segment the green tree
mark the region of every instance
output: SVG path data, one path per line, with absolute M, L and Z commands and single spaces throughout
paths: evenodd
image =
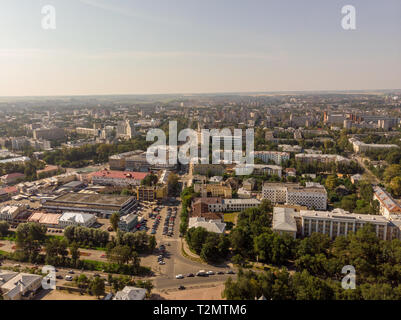
M 5 221 L 0 221 L 0 236 L 6 236 L 8 233 L 9 228 L 9 224 Z
M 390 187 L 393 194 L 397 197 L 401 196 L 401 176 L 397 176 L 393 178 L 392 178 L 390 183 Z
M 69 249 L 73 265 L 76 266 L 78 261 L 80 257 L 80 253 L 78 244 L 75 242 L 73 242 L 70 247 Z
M 103 295 L 105 294 L 105 284 L 104 279 L 103 279 L 99 277 L 96 277 L 91 281 L 90 286 L 90 292 L 98 298 Z
M 114 231 L 117 231 L 118 229 L 118 224 L 120 220 L 120 214 L 118 212 L 114 212 L 111 216 L 110 219 L 110 223 Z

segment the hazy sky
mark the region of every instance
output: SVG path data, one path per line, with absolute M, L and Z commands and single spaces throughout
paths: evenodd
M 401 0 L 395 0 L 213 0 L 0 0 L 0 96 L 162 93 L 182 93 L 248 91 L 322 90 L 365 89 L 401 89 Z M 346 31 L 341 28 L 341 7 L 350 3 L 356 7 L 356 31 Z M 51 4 L 56 8 L 56 30 L 42 30 L 42 6 Z

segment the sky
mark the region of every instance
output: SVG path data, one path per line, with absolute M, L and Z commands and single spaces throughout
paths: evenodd
M 25 96 L 180 93 L 245 92 L 401 89 L 401 1 L 395 0 L 201 0 L 0 0 L 0 96 Z M 342 15 L 341 10 L 344 5 L 353 5 L 356 10 L 356 30 L 344 30 L 341 25 Z M 42 29 L 42 8 L 46 5 L 53 5 L 56 11 L 56 30 Z

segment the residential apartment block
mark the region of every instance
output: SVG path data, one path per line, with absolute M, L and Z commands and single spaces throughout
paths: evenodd
M 305 163 L 312 163 L 316 162 L 327 163 L 346 163 L 350 161 L 350 160 L 342 156 L 333 154 L 322 154 L 314 153 L 316 154 L 306 153 L 295 154 L 295 159 L 298 161 Z
M 284 203 L 292 205 L 301 205 L 320 210 L 326 210 L 327 206 L 327 192 L 324 187 L 318 184 L 307 184 L 306 187 L 303 187 L 298 184 L 288 183 L 265 183 L 262 188 L 262 198 L 270 200 L 273 204 L 280 203 Z
M 254 153 L 254 157 L 259 159 L 266 163 L 270 162 L 268 161 L 273 161 L 274 163 L 279 165 L 280 164 L 284 161 L 286 161 L 290 159 L 290 154 L 286 152 L 272 151 L 255 151 Z
M 356 138 L 350 138 L 349 141 L 353 146 L 354 152 L 358 153 L 362 153 L 364 152 L 378 150 L 382 149 L 386 149 L 399 148 L 399 146 L 394 144 L 369 144 L 362 142 Z

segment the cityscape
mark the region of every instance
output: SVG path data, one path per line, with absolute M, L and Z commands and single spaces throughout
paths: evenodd
M 187 80 L 181 92 L 177 87 L 182 81 L 173 81 L 162 90 L 167 67 L 157 59 L 171 59 L 143 51 L 156 63 L 148 68 L 160 68 L 160 79 L 155 80 L 154 91 L 147 78 L 139 91 L 133 83 L 131 93 L 114 89 L 127 77 L 116 78 L 114 71 L 103 75 L 106 59 L 112 69 L 116 59 L 132 67 L 125 56 L 93 58 L 93 66 L 102 70 L 97 76 L 110 76 L 101 86 L 96 80 L 96 72 L 75 81 L 67 69 L 76 57 L 65 57 L 65 77 L 54 78 L 46 71 L 31 82 L 35 58 L 24 60 L 28 69 L 11 71 L 21 58 L 5 52 L 12 41 L 7 38 L 4 49 L 0 47 L 0 63 L 10 64 L 0 76 L 0 301 L 0 305 L 8 300 L 145 300 L 157 305 L 152 314 L 185 316 L 191 311 L 163 307 L 163 301 L 184 300 L 248 301 L 279 300 L 401 300 L 401 92 L 400 45 L 395 39 L 385 65 L 393 65 L 377 75 L 376 56 L 366 62 L 372 67 L 371 75 L 350 71 L 350 78 L 361 77 L 358 84 L 334 87 L 322 77 L 322 86 L 315 83 L 316 69 L 304 75 L 294 71 L 306 86 L 296 86 L 292 80 L 279 88 L 262 81 L 260 86 L 254 86 L 245 70 L 243 91 L 233 84 L 227 61 L 228 78 L 213 90 L 207 82 Z M 144 19 L 144 23 L 176 25 L 157 16 L 146 16 L 147 5 L 137 3 L 138 14 L 118 1 L 77 1 L 70 7 L 81 6 L 93 15 Z M 49 0 L 57 11 L 58 23 L 54 33 L 64 28 L 62 15 L 68 4 Z M 356 32 L 356 42 L 370 32 L 341 30 L 341 6 L 336 5 L 338 33 Z M 220 77 L 213 63 L 206 68 L 211 77 Z M 401 9 L 400 3 L 388 1 L 388 8 Z M 138 67 L 140 78 L 150 59 Z M 155 27 L 156 36 L 162 44 L 162 31 Z M 278 85 L 291 75 L 283 73 L 284 77 L 277 77 Z M 4 7 L 11 10 L 19 6 L 10 2 Z M 323 67 L 333 78 L 337 71 Z M 60 63 L 58 53 L 50 65 Z M 380 81 L 388 70 L 388 82 Z M 257 58 L 263 71 L 266 62 Z M 194 66 L 193 77 L 200 77 Z M 27 80 L 17 79 L 23 72 Z M 218 12 L 220 5 L 210 4 Z M 47 8 L 41 15 L 52 14 Z M 217 59 L 239 59 L 226 56 Z M 182 57 L 184 69 L 187 57 Z

